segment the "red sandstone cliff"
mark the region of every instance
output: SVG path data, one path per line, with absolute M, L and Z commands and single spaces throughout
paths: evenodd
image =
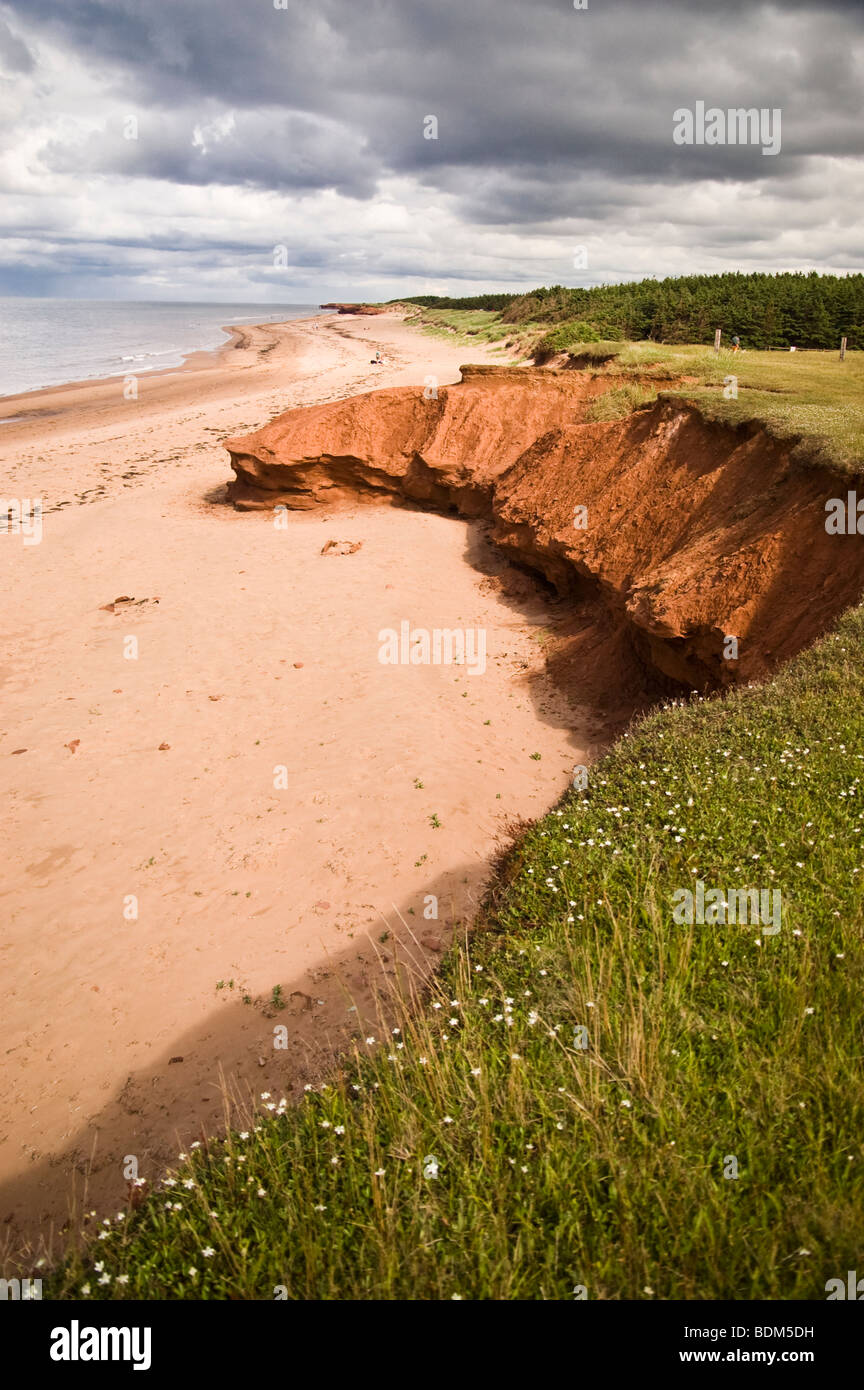
M 759 676 L 816 638 L 864 590 L 864 555 L 858 538 L 826 535 L 825 501 L 845 494 L 850 481 L 816 469 L 803 470 L 791 462 L 791 445 L 780 444 L 755 427 L 737 430 L 705 422 L 696 410 L 677 400 L 661 400 L 611 424 L 585 422 L 588 399 L 619 383 L 615 377 L 527 368 L 465 367 L 461 384 L 439 388 L 437 399 L 425 399 L 422 387 L 383 390 L 328 404 L 289 411 L 255 434 L 227 441 L 236 478 L 228 494 L 239 508 L 308 508 L 341 501 L 405 499 L 491 521 L 493 538 L 516 560 L 539 571 L 563 593 L 594 594 L 612 621 L 627 630 L 639 655 L 664 676 L 693 688 L 707 688 Z M 740 642 L 737 662 L 723 656 L 727 636 Z
M 331 302 L 318 306 L 323 309 L 335 309 L 340 314 L 375 315 L 387 312 L 385 307 L 374 306 L 360 303 Z

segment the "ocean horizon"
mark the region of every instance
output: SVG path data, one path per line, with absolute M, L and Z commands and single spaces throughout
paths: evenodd
M 186 356 L 195 351 L 216 349 L 231 340 L 224 327 L 303 318 L 319 312 L 317 304 L 274 304 L 159 301 L 89 300 L 0 297 L 0 398 L 69 382 L 133 373 L 138 374 L 181 366 Z

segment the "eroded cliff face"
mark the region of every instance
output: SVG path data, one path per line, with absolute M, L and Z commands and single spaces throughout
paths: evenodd
M 426 399 L 421 387 L 384 390 L 325 405 L 289 411 L 255 434 L 227 441 L 235 476 L 227 494 L 239 508 L 310 508 L 345 501 L 410 501 L 489 520 L 493 539 L 517 562 L 539 571 L 561 593 L 602 605 L 610 622 L 625 630 L 642 661 L 665 679 L 701 691 L 760 676 L 816 638 L 864 590 L 864 559 L 858 539 L 825 533 L 825 501 L 846 495 L 850 480 L 791 463 L 791 445 L 778 443 L 757 428 L 735 430 L 707 422 L 681 401 L 662 399 L 620 421 L 590 424 L 584 417 L 589 400 L 619 384 L 620 377 L 536 368 L 464 367 L 463 381 Z M 738 660 L 727 658 L 730 637 L 738 640 Z

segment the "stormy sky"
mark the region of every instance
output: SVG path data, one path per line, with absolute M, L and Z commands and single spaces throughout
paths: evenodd
M 558 0 L 231 0 L 10 0 L 0 4 L 0 219 L 0 294 L 281 302 L 526 288 L 733 269 L 859 271 L 864 265 L 864 123 L 864 5 L 861 0 L 703 3 L 693 0 Z M 781 112 L 782 147 L 772 156 L 757 145 L 675 144 L 673 114 L 697 104 L 720 109 L 751 107 Z

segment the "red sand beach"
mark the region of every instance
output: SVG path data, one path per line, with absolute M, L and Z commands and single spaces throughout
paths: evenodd
M 4 536 L 3 720 L 0 741 L 6 870 L 1 889 L 5 1072 L 0 1127 L 0 1219 L 9 1251 L 57 1231 L 71 1210 L 124 1203 L 126 1156 L 148 1177 L 186 1141 L 221 1124 L 224 1084 L 237 1093 L 271 1088 L 283 1094 L 320 1070 L 340 1042 L 375 1016 L 375 996 L 401 960 L 421 976 L 457 924 L 477 908 L 494 854 L 509 842 L 514 822 L 537 815 L 557 798 L 598 732 L 546 676 L 540 639 L 555 612 L 534 583 L 491 551 L 479 526 L 421 511 L 364 507 L 291 515 L 278 528 L 267 513 L 239 514 L 223 501 L 230 468 L 221 440 L 260 426 L 286 408 L 386 386 L 457 381 L 465 348 L 420 334 L 388 314 L 371 319 L 325 318 L 241 330 L 230 349 L 194 356 L 182 370 L 139 378 L 139 399 L 126 401 L 119 378 L 47 390 L 5 400 L 0 438 L 6 494 L 45 499 L 41 544 Z M 485 667 L 381 664 L 378 633 L 407 621 L 416 629 L 459 628 L 485 632 Z M 285 1023 L 289 1047 L 274 1051 L 273 1026 Z

